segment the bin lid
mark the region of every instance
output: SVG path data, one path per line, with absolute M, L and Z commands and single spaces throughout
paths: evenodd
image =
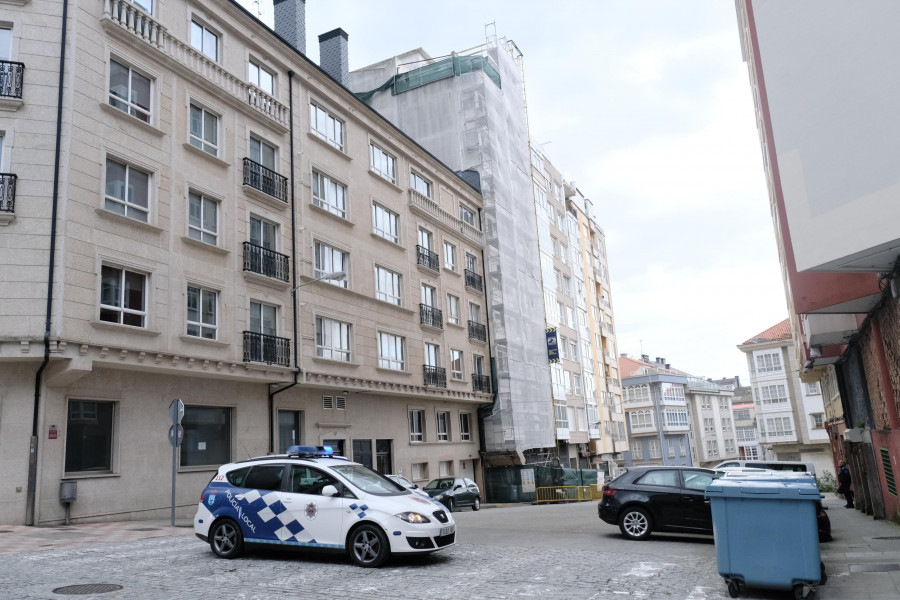
M 815 477 L 809 473 L 768 471 L 764 470 L 758 470 L 758 472 L 726 472 L 724 478 L 728 479 L 753 480 L 791 482 L 804 482 L 816 484 Z
M 773 479 L 759 479 L 755 480 L 739 478 L 721 478 L 716 480 L 706 488 L 706 498 L 719 497 L 782 499 L 789 499 L 817 501 L 821 499 L 820 493 L 815 483 L 803 480 L 781 481 Z

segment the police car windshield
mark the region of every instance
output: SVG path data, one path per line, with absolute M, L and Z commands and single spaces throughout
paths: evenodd
M 354 464 L 346 465 L 332 465 L 332 469 L 348 480 L 351 483 L 365 493 L 376 495 L 400 495 L 410 493 L 405 488 L 371 469 L 362 465 Z

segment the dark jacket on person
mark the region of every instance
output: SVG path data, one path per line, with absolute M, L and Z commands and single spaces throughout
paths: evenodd
M 847 492 L 850 488 L 852 483 L 852 478 L 850 472 L 846 466 L 842 466 L 837 476 L 839 484 L 838 493 L 842 494 Z

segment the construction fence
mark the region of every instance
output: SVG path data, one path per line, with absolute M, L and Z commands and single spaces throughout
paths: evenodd
M 596 469 L 579 469 L 530 465 L 520 466 L 490 467 L 485 469 L 485 502 L 494 503 L 513 503 L 530 502 L 535 503 L 576 502 L 592 500 L 599 500 L 605 471 Z

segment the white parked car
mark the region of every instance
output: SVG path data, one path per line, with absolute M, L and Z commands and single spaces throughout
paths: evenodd
M 221 466 L 204 490 L 194 520 L 195 535 L 210 545 L 213 552 L 224 559 L 238 557 L 248 545 L 275 545 L 346 552 L 355 564 L 365 567 L 380 567 L 391 554 L 429 553 L 455 544 L 456 523 L 442 504 L 412 492 L 363 465 L 332 456 L 329 447 L 295 446 L 288 449 L 288 454 L 260 457 Z

